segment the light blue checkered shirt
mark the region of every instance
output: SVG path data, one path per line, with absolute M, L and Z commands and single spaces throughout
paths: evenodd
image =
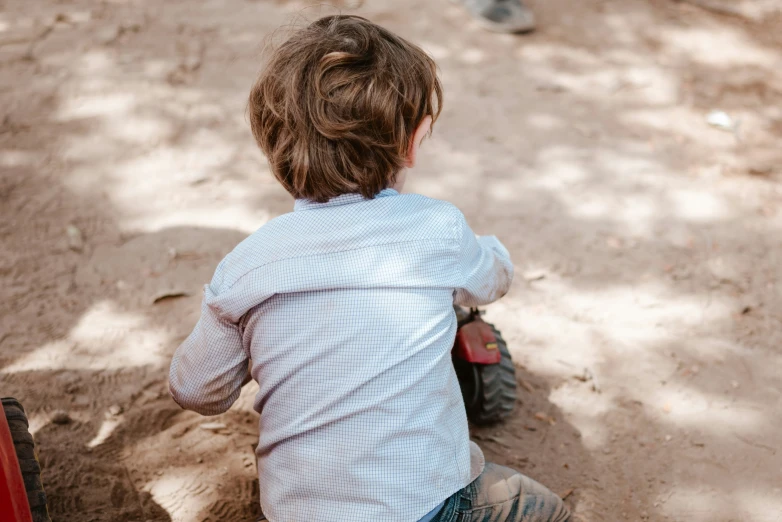
M 226 411 L 238 397 L 251 358 L 252 376 L 261 386 L 253 407 L 260 413 L 260 435 L 257 453 L 262 508 L 270 522 L 414 522 L 476 478 L 484 468 L 483 454 L 469 439 L 466 415 L 450 355 L 457 327 L 452 303 L 470 306 L 491 303 L 509 290 L 513 269 L 507 251 L 495 237 L 476 237 L 457 208 L 447 203 L 417 195 L 403 195 L 387 188 L 371 201 L 350 193 L 323 203 L 297 200 L 294 212 L 275 218 L 236 247 L 219 265 L 211 283 L 206 286 L 201 316 L 194 330 L 175 353 L 170 372 L 171 395 L 182 406 L 209 416 Z

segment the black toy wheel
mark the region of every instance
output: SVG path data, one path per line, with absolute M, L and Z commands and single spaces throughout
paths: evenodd
M 517 389 L 515 373 L 515 368 L 505 342 L 500 333 L 494 326 L 490 325 L 496 337 L 498 348 L 501 354 L 501 359 L 498 364 L 484 365 L 470 363 L 454 357 L 453 362 L 460 385 L 468 419 L 476 425 L 485 425 L 495 423 L 505 419 L 512 413 L 517 397 Z
M 41 470 L 35 451 L 33 436 L 29 432 L 29 423 L 23 407 L 15 398 L 2 398 L 2 405 L 10 430 L 14 446 L 21 470 L 33 522 L 51 522 L 48 512 L 46 496 L 43 489 L 40 476 Z

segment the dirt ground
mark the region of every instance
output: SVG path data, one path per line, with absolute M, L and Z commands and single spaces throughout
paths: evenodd
M 540 30 L 524 37 L 483 33 L 462 10 L 446 0 L 368 0 L 361 6 L 341 4 L 418 42 L 438 60 L 446 88 L 445 110 L 410 180 L 411 190 L 456 203 L 478 233 L 495 233 L 509 246 L 518 273 L 511 293 L 487 312 L 504 333 L 519 367 L 521 402 L 509 423 L 473 432 L 489 458 L 517 468 L 561 493 L 582 521 L 782 522 L 782 51 L 782 8 L 778 0 L 535 0 Z M 325 12 L 304 2 L 251 0 L 0 0 L 0 395 L 16 395 L 27 406 L 40 452 L 53 521 L 252 521 L 258 488 L 252 451 L 258 433 L 250 384 L 233 410 L 213 420 L 181 411 L 166 394 L 169 357 L 196 321 L 201 289 L 221 257 L 264 221 L 291 209 L 291 200 L 273 180 L 249 133 L 244 111 L 246 95 L 259 66 L 261 51 L 277 26 Z

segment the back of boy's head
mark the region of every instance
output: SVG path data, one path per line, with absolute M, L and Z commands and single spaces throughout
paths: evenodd
M 434 61 L 420 48 L 361 17 L 337 15 L 322 18 L 297 32 L 273 52 L 267 65 L 250 92 L 249 109 L 253 135 L 267 157 L 274 175 L 294 197 L 323 202 L 342 194 L 359 193 L 368 199 L 394 184 L 397 174 L 405 165 L 412 138 L 419 124 L 428 116 L 436 119 L 442 106 L 442 90 Z

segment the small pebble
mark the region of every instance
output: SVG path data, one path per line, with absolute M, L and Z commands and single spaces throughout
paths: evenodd
M 73 405 L 81 407 L 91 406 L 92 401 L 88 395 L 77 395 L 73 397 Z
M 84 246 L 84 242 L 82 233 L 80 229 L 73 225 L 68 225 L 66 228 L 66 233 L 68 241 L 68 245 L 71 250 L 78 252 L 82 251 Z
M 60 425 L 68 424 L 72 420 L 67 412 L 63 410 L 56 410 L 53 414 L 51 418 L 51 422 L 55 424 Z
M 203 458 L 199 457 L 200 458 L 197 458 L 196 462 L 200 464 L 203 463 Z
M 706 120 L 709 125 L 713 126 L 726 131 L 734 131 L 736 127 L 736 122 L 726 112 L 719 110 L 714 110 L 707 114 Z
M 221 430 L 226 429 L 227 426 L 223 423 L 217 422 L 208 422 L 200 425 L 201 429 L 209 431 L 217 431 Z
M 108 45 L 116 41 L 119 37 L 122 29 L 117 26 L 109 26 L 101 28 L 96 34 L 95 37 L 99 44 Z
M 112 416 L 116 416 L 120 415 L 123 411 L 123 408 L 120 406 L 115 404 L 115 405 L 110 406 L 108 411 Z
M 195 71 L 201 67 L 202 61 L 200 56 L 196 54 L 190 54 L 183 60 L 183 64 L 184 68 L 188 71 Z
M 670 435 L 666 435 L 665 437 L 665 441 L 668 442 L 670 442 L 672 440 L 672 436 Z
M 142 20 L 131 20 L 123 23 L 119 29 L 123 32 L 140 32 L 144 25 Z

